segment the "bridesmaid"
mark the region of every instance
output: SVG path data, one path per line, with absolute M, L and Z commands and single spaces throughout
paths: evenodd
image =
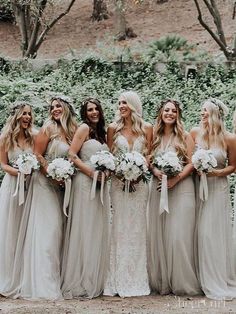
M 46 177 L 48 162 L 58 157 L 66 157 L 68 153 L 69 145 L 76 130 L 77 126 L 75 119 L 75 112 L 67 97 L 63 96 L 57 96 L 52 98 L 49 110 L 49 117 L 37 135 L 35 143 L 35 153 L 41 165 L 41 171 L 35 172 L 32 177 L 24 210 L 21 227 L 21 232 L 18 240 L 17 249 L 17 254 L 14 271 L 17 275 L 21 271 L 20 279 L 20 283 L 17 289 L 9 291 L 8 295 L 15 298 L 19 297 L 27 299 L 49 299 L 53 300 L 62 298 L 60 287 L 60 259 L 62 240 L 63 214 L 62 211 L 62 191 L 58 182 L 50 179 Z M 23 247 L 23 262 L 20 254 Z M 19 270 L 21 264 L 21 269 Z
M 146 210 L 148 198 L 148 185 L 142 182 L 135 184 L 136 191 L 131 193 L 123 191 L 123 183 L 113 175 L 111 190 L 111 195 L 112 207 L 114 211 L 111 235 L 110 262 L 109 273 L 104 294 L 106 295 L 113 296 L 117 294 L 122 297 L 126 297 L 148 295 L 150 292 L 148 281 L 146 247 Z M 118 108 L 117 119 L 108 127 L 108 146 L 115 155 L 128 152 L 136 151 L 146 156 L 150 152 L 152 136 L 152 126 L 142 120 L 142 105 L 139 96 L 134 91 L 127 91 L 120 94 Z
M 197 146 L 206 149 L 210 149 L 217 160 L 217 168 L 207 175 L 208 193 L 208 199 L 200 202 L 199 214 L 197 227 L 198 235 L 198 241 L 199 275 L 202 289 L 208 298 L 217 299 L 231 299 L 236 297 L 236 283 L 235 262 L 234 258 L 235 254 L 232 240 L 232 223 L 231 218 L 232 210 L 230 202 L 229 187 L 227 176 L 235 171 L 236 163 L 236 137 L 225 130 L 224 123 L 224 119 L 228 113 L 228 109 L 219 99 L 211 98 L 204 102 L 202 107 L 200 127 L 193 128 L 191 133 Z
M 12 165 L 19 155 L 26 152 L 33 153 L 34 137 L 32 130 L 33 117 L 32 116 L 32 109 L 30 105 L 24 102 L 21 102 L 13 107 L 7 120 L 6 124 L 3 129 L 0 140 L 0 154 L 1 166 L 4 172 L 6 172 L 0 190 L 0 270 L 0 293 L 3 294 L 8 288 L 12 279 L 13 265 L 20 223 L 21 221 L 23 209 L 23 205 L 19 205 L 18 197 L 13 197 L 16 187 L 18 172 Z
M 194 247 L 193 247 L 195 220 L 195 197 L 193 180 L 191 175 L 193 168 L 191 161 L 192 153 L 194 149 L 194 143 L 190 135 L 184 129 L 181 120 L 181 110 L 180 103 L 172 99 L 168 99 L 161 102 L 158 113 L 154 130 L 154 141 L 152 149 L 152 159 L 157 153 L 171 151 L 176 152 L 178 156 L 183 162 L 183 170 L 178 175 L 167 180 L 168 194 L 169 212 L 160 213 L 160 201 L 161 193 L 158 188 L 162 179 L 163 173 L 155 167 L 151 166 L 154 177 L 151 190 L 149 208 L 148 239 L 150 285 L 153 290 L 161 294 L 167 294 L 171 292 L 177 295 L 196 295 L 201 293 L 196 275 L 194 260 Z
M 63 296 L 67 299 L 82 296 L 92 298 L 99 296 L 103 292 L 106 273 L 108 265 L 108 235 L 109 213 L 110 209 L 107 184 L 105 183 L 103 194 L 103 205 L 101 201 L 100 189 L 98 181 L 95 196 L 91 197 L 92 186 L 96 179 L 95 174 L 95 170 L 90 161 L 91 156 L 95 154 L 99 151 L 108 150 L 106 143 L 105 121 L 100 101 L 93 98 L 88 98 L 82 104 L 80 112 L 82 123 L 76 132 L 70 147 L 70 156 L 75 165 L 79 170 L 73 180 L 69 211 L 69 215 L 64 246 L 64 250 L 62 268 L 62 288 Z M 101 180 L 99 175 L 98 180 Z

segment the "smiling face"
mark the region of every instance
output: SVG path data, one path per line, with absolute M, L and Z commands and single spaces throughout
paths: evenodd
M 29 105 L 25 105 L 22 110 L 22 113 L 20 119 L 20 124 L 21 128 L 26 129 L 30 127 L 31 126 L 32 116 L 32 111 L 30 106 Z
M 175 105 L 171 102 L 167 102 L 164 106 L 163 108 L 162 115 L 162 121 L 166 124 L 172 125 L 176 123 L 178 112 L 178 111 Z
M 208 123 L 209 113 L 207 109 L 207 106 L 205 105 L 202 106 L 201 115 L 201 121 L 203 124 L 207 124 Z
M 126 118 L 128 118 L 131 114 L 131 110 L 128 105 L 126 100 L 122 97 L 120 98 L 119 99 L 118 108 L 120 112 L 120 116 L 125 119 Z
M 99 121 L 100 117 L 100 113 L 98 108 L 97 105 L 91 102 L 88 102 L 87 105 L 87 111 L 86 109 L 87 118 L 90 122 L 92 124 L 97 124 Z
M 52 116 L 55 121 L 60 121 L 60 119 L 62 116 L 64 110 L 61 103 L 56 99 L 52 101 L 50 108 L 50 112 Z

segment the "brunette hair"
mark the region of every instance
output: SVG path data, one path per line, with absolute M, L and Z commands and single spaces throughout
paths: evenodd
M 90 97 L 84 100 L 81 105 L 80 110 L 80 115 L 83 122 L 84 123 L 86 123 L 89 127 L 89 138 L 98 140 L 102 144 L 106 142 L 106 138 L 105 121 L 103 111 L 100 100 Z M 87 115 L 87 108 L 89 103 L 93 103 L 96 107 L 99 112 L 99 120 L 98 122 L 95 127 L 88 118 Z

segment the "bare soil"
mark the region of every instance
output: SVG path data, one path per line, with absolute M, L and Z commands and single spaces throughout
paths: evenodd
M 0 314 L 42 314 L 46 313 L 55 314 L 137 314 L 160 314 L 164 313 L 185 314 L 199 313 L 220 314 L 236 314 L 236 301 L 220 301 L 210 300 L 204 297 L 176 297 L 172 295 L 166 296 L 153 295 L 151 296 L 130 298 L 108 297 L 101 297 L 91 300 L 81 298 L 77 300 L 53 301 L 36 301 L 12 300 L 0 298 Z
M 63 18 L 50 32 L 40 49 L 38 54 L 38 58 L 45 59 L 52 59 L 64 56 L 72 50 L 80 52 L 89 49 L 97 49 L 102 46 L 111 45 L 119 47 L 131 47 L 136 45 L 145 46 L 149 42 L 171 33 L 176 33 L 184 37 L 193 43 L 197 44 L 202 48 L 215 53 L 219 52 L 218 47 L 207 32 L 202 28 L 197 19 L 197 12 L 193 0 L 170 0 L 162 4 L 157 4 L 155 0 L 145 0 L 143 4 L 139 5 L 129 4 L 126 17 L 129 24 L 134 30 L 139 37 L 117 43 L 114 42 L 115 22 L 112 5 L 109 5 L 109 10 L 111 14 L 108 20 L 97 22 L 91 21 L 92 7 L 92 0 L 77 0 L 68 15 Z M 18 28 L 14 25 L 7 23 L 0 22 L 0 55 L 12 58 L 21 58 L 20 41 L 20 36 Z M 218 5 L 223 18 L 223 24 L 226 36 L 230 46 L 232 40 L 233 30 L 235 30 L 235 20 L 232 20 L 232 0 L 217 0 Z M 206 15 L 206 22 L 211 23 L 210 17 Z M 60 0 L 61 8 L 66 0 Z

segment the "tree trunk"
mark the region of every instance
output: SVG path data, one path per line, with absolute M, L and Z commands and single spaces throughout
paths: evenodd
M 131 27 L 128 27 L 127 22 L 125 16 L 125 1 L 123 0 L 115 0 L 115 16 L 116 32 L 115 36 L 118 41 L 124 40 L 127 38 L 133 38 L 138 36 L 136 35 Z
M 109 17 L 109 16 L 106 3 L 105 4 L 105 0 L 94 0 L 93 3 L 93 8 L 92 19 L 95 21 L 100 21 L 104 19 L 108 19 Z

